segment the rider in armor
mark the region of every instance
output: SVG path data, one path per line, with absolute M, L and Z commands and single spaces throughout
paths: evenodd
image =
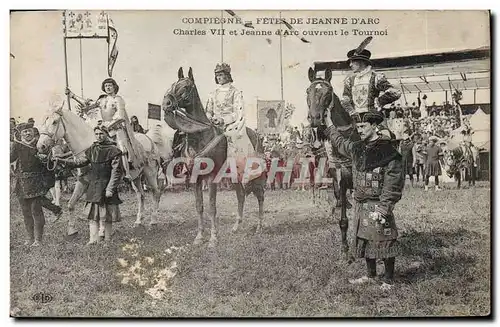
M 102 120 L 103 124 L 107 129 L 111 137 L 115 137 L 119 148 L 123 154 L 123 165 L 125 172 L 125 178 L 131 180 L 130 171 L 130 166 L 137 169 L 144 165 L 143 159 L 144 157 L 141 153 L 141 148 L 134 136 L 134 132 L 130 123 L 125 107 L 125 103 L 122 97 L 118 95 L 119 87 L 115 80 L 111 78 L 107 78 L 102 83 L 101 90 L 106 93 L 102 95 L 95 102 L 89 99 L 85 99 L 77 96 L 67 88 L 66 93 L 81 105 L 81 115 L 94 120 Z

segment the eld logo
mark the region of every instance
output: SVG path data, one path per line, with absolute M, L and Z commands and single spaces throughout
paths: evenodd
M 41 292 L 33 295 L 32 300 L 38 303 L 40 303 L 44 304 L 49 303 L 53 300 L 53 295 Z

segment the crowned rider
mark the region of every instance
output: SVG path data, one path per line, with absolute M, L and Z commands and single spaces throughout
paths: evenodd
M 350 50 L 347 54 L 349 65 L 353 73 L 344 80 L 344 89 L 341 102 L 344 109 L 348 111 L 351 116 L 358 116 L 366 112 L 381 111 L 384 106 L 392 103 L 400 98 L 401 92 L 395 88 L 391 84 L 382 73 L 379 73 L 372 69 L 370 58 L 372 53 L 364 48 L 371 39 L 367 39 L 356 49 Z M 385 121 L 379 128 L 381 130 L 387 129 Z
M 107 78 L 102 82 L 101 89 L 105 94 L 101 95 L 95 102 L 91 100 L 78 97 L 68 89 L 65 90 L 67 94 L 82 106 L 81 110 L 83 115 L 94 120 L 102 120 L 103 124 L 107 129 L 111 137 L 116 136 L 116 140 L 119 148 L 123 154 L 123 165 L 125 172 L 125 178 L 131 179 L 130 172 L 130 165 L 136 169 L 144 165 L 142 150 L 134 136 L 134 132 L 127 113 L 125 109 L 125 103 L 122 97 L 118 95 L 119 87 L 115 80 L 111 78 Z
M 231 74 L 231 68 L 227 63 L 216 64 L 214 72 L 217 86 L 216 90 L 210 94 L 207 102 L 206 111 L 208 118 L 212 120 L 214 124 L 222 126 L 228 141 L 228 157 L 238 158 L 237 162 L 239 167 L 238 171 L 241 172 L 241 168 L 245 168 L 240 166 L 241 159 L 254 152 L 254 150 L 246 131 L 246 126 L 243 97 L 242 92 L 235 88 L 232 83 L 233 81 Z

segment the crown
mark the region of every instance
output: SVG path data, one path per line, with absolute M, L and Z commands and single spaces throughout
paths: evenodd
M 220 63 L 222 64 L 217 64 L 214 72 L 216 73 L 221 72 L 231 73 L 231 67 L 229 65 L 225 63 Z

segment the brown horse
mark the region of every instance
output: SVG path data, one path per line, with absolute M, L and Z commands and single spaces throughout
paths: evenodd
M 345 137 L 355 140 L 360 139 L 352 119 L 343 107 L 330 82 L 332 77 L 332 73 L 330 69 L 325 70 L 325 79 L 316 78 L 316 72 L 311 68 L 309 68 L 308 76 L 311 83 L 307 90 L 308 118 L 311 127 L 318 129 L 316 134 L 319 140 L 325 144 L 329 143 L 323 132 L 326 128 L 324 118 L 326 114 L 326 110 L 330 110 L 333 123 Z M 352 171 L 352 164 L 351 159 L 341 156 L 335 148 L 330 147 L 330 153 L 333 163 L 341 168 L 339 184 L 339 192 L 335 192 L 338 200 L 340 198 L 341 215 L 339 223 L 341 231 L 342 249 L 347 258 L 348 249 L 347 234 L 348 227 L 347 210 L 351 206 L 347 199 L 347 190 L 353 188 Z M 335 186 L 337 173 L 330 163 L 329 175 L 333 177 Z M 332 216 L 334 213 L 336 204 L 332 208 Z
M 186 157 L 204 157 L 213 160 L 214 166 L 211 173 L 200 176 L 196 179 L 195 188 L 196 207 L 198 215 L 198 232 L 193 244 L 200 244 L 203 239 L 203 195 L 202 190 L 203 180 L 208 180 L 209 188 L 209 214 L 211 221 L 211 236 L 209 242 L 210 247 L 215 246 L 217 241 L 218 220 L 216 216 L 216 204 L 217 184 L 214 183 L 214 179 L 219 171 L 225 164 L 227 157 L 227 150 L 228 142 L 221 129 L 216 126 L 207 118 L 197 90 L 191 67 L 186 78 L 181 67 L 178 72 L 178 79 L 166 93 L 162 103 L 162 108 L 165 114 L 165 121 L 172 128 L 186 134 L 184 145 L 182 152 Z M 259 219 L 256 232 L 261 232 L 262 227 L 265 180 L 265 174 L 261 174 L 258 178 L 252 180 L 244 186 L 240 183 L 234 184 L 238 201 L 238 217 L 233 227 L 233 231 L 237 230 L 242 220 L 245 197 L 252 192 L 257 198 L 259 207 Z M 247 127 L 247 133 L 256 152 L 263 155 L 263 149 L 255 132 Z

